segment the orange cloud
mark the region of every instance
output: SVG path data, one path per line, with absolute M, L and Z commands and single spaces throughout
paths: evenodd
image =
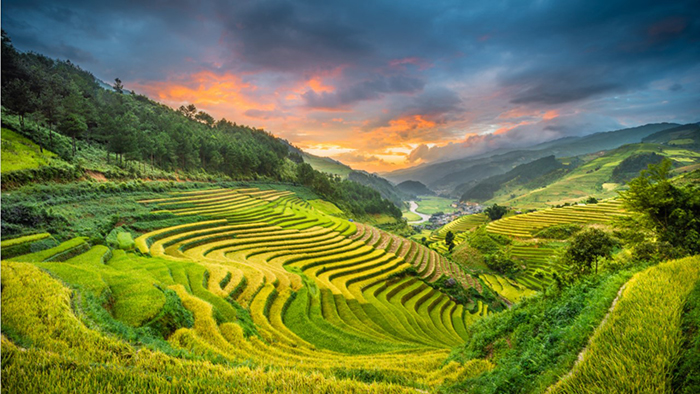
M 555 118 L 559 116 L 559 112 L 556 110 L 551 110 L 546 112 L 542 115 L 542 119 L 545 120 L 549 120 Z
M 409 130 L 431 128 L 436 126 L 435 122 L 426 119 L 421 115 L 415 115 L 392 120 L 389 121 L 389 126 L 384 127 L 377 129 L 384 131 L 404 131 Z
M 528 125 L 534 123 L 530 121 L 523 121 L 514 124 L 512 123 L 498 129 L 493 134 L 498 135 L 506 133 L 511 130 L 519 126 Z
M 273 110 L 275 105 L 260 102 L 249 94 L 256 90 L 256 87 L 244 82 L 237 75 L 230 73 L 220 75 L 210 71 L 202 71 L 186 76 L 180 76 L 171 80 L 142 83 L 134 83 L 134 88 L 138 91 L 144 91 L 148 95 L 175 107 L 184 104 L 192 103 L 200 107 L 204 107 L 215 115 L 228 116 L 233 108 L 237 114 L 250 109 L 263 110 Z
M 320 76 L 315 76 L 307 82 L 309 88 L 310 88 L 316 92 L 332 92 L 336 89 L 333 86 L 329 85 L 325 85 L 322 80 Z
M 431 68 L 432 64 L 421 58 L 417 57 L 405 57 L 407 58 L 395 59 L 390 61 L 388 66 L 395 67 L 401 67 L 407 64 L 418 66 L 418 69 L 422 71 Z

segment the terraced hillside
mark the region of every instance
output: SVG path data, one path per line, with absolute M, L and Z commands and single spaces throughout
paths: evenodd
M 289 191 L 249 189 L 217 189 L 179 193 L 164 198 L 141 201 L 156 213 L 167 212 L 179 216 L 199 216 L 206 220 L 151 231 L 134 239 L 138 254 L 98 246 L 60 262 L 53 262 L 51 250 L 44 251 L 45 258 L 15 257 L 14 262 L 31 261 L 79 291 L 86 298 L 102 300 L 115 319 L 131 328 L 147 328 L 165 333 L 170 347 L 186 354 L 232 365 L 319 372 L 328 377 L 346 378 L 370 368 L 383 380 L 426 389 L 448 380 L 489 369 L 489 362 L 442 366 L 451 348 L 465 341 L 469 324 L 488 312 L 488 306 L 477 298 L 460 305 L 431 284 L 445 277 L 455 278 L 456 285 L 477 295 L 482 285 L 467 272 L 427 247 L 371 227 L 327 214 Z M 10 271 L 25 271 L 21 264 L 12 263 Z M 191 314 L 192 324 L 183 324 L 181 316 Z M 185 310 L 174 308 L 180 301 Z M 40 275 L 30 270 L 26 275 Z
M 542 244 L 533 239 L 538 231 L 553 226 L 567 224 L 608 224 L 611 220 L 624 214 L 621 207 L 621 202 L 617 200 L 610 200 L 595 204 L 567 206 L 560 208 L 551 208 L 526 214 L 511 216 L 489 223 L 486 228 L 490 233 L 511 237 L 522 241 L 510 248 L 511 255 L 524 265 L 526 269 L 517 274 L 517 282 L 535 290 L 541 290 L 552 282 L 553 273 L 566 269 L 557 262 L 556 255 L 557 249 Z
M 487 229 L 491 233 L 509 236 L 519 238 L 533 238 L 536 232 L 543 229 L 557 224 L 578 223 L 584 224 L 593 223 L 607 223 L 614 218 L 622 214 L 621 209 L 621 202 L 617 200 L 612 200 L 595 204 L 583 205 L 581 204 L 559 208 L 551 208 L 526 214 L 507 217 L 488 224 Z
M 444 254 L 448 252 L 448 250 L 444 242 L 443 242 L 448 231 L 452 231 L 455 236 L 454 244 L 462 243 L 466 237 L 467 232 L 487 222 L 488 218 L 485 214 L 481 213 L 480 214 L 466 215 L 462 216 L 455 220 L 447 224 L 431 234 L 430 240 L 434 242 L 430 246 L 436 250 Z

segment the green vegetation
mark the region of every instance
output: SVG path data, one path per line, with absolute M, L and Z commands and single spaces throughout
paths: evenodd
M 496 205 L 498 204 L 493 204 L 493 205 L 487 208 L 484 212 L 489 218 L 491 221 L 500 219 L 506 214 L 508 210 L 507 207 Z
M 566 166 L 556 159 L 554 155 L 550 155 L 516 167 L 504 174 L 490 177 L 480 182 L 462 194 L 460 201 L 485 201 L 491 199 L 497 191 L 507 184 L 512 183 L 520 185 L 526 185 L 530 188 L 536 188 L 545 186 L 551 180 L 563 176 L 573 168 L 575 168 L 577 163 Z
M 573 368 L 570 376 L 563 378 L 552 392 L 556 393 L 664 392 L 671 392 L 672 371 L 683 340 L 680 312 L 688 296 L 700 277 L 700 259 L 696 257 L 663 263 L 638 274 L 627 283 L 609 317 L 591 338 L 582 361 Z
M 603 231 L 595 228 L 590 228 L 577 233 L 567 247 L 563 256 L 563 260 L 573 268 L 574 272 L 579 273 L 590 272 L 594 264 L 595 266 L 594 272 L 598 272 L 598 263 L 601 259 L 610 257 L 614 247 L 618 244 L 610 235 Z
M 416 181 L 407 180 L 396 185 L 397 189 L 401 190 L 401 191 L 410 195 L 418 196 L 427 195 L 434 195 L 435 193 L 429 189 L 422 182 Z
M 44 166 L 49 165 L 51 159 L 57 156 L 48 150 L 42 150 L 38 145 L 7 128 L 2 128 L 2 161 L 1 165 L 3 173 L 22 170 L 38 168 Z
M 415 210 L 420 213 L 430 215 L 435 214 L 441 212 L 446 213 L 455 211 L 451 205 L 454 201 L 446 198 L 434 196 L 422 196 L 419 200 L 415 200 L 419 207 Z
M 689 296 L 681 312 L 681 331 L 683 334 L 682 349 L 680 357 L 674 368 L 672 385 L 674 392 L 686 394 L 694 393 L 700 391 L 700 377 L 697 372 L 697 366 L 700 365 L 700 281 L 698 281 Z
M 561 177 L 540 185 L 522 186 L 513 185 L 500 189 L 488 203 L 506 204 L 523 208 L 539 208 L 567 203 L 574 204 L 589 196 L 594 196 L 599 199 L 606 199 L 614 197 L 625 188 L 623 182 L 637 175 L 639 170 L 645 168 L 640 166 L 656 161 L 658 156 L 669 158 L 680 166 L 686 166 L 700 163 L 700 149 L 687 146 L 681 148 L 655 143 L 628 144 L 606 152 L 578 157 L 583 163 Z
M 497 393 L 501 392 L 514 393 L 542 392 L 573 366 L 580 350 L 584 348 L 589 337 L 608 310 L 619 289 L 632 275 L 626 271 L 592 278 L 577 283 L 553 297 L 542 294 L 527 298 L 507 311 L 492 315 L 478 321 L 469 328 L 468 339 L 465 345 L 456 348 L 450 358 L 463 363 L 472 359 L 486 358 L 498 366 L 489 372 L 470 379 L 466 379 L 443 390 L 448 393 Z
M 629 190 L 621 196 L 626 209 L 638 213 L 626 223 L 631 232 L 630 236 L 633 243 L 644 239 L 644 230 L 648 238 L 657 237 L 659 242 L 667 242 L 675 248 L 680 255 L 690 255 L 700 253 L 700 194 L 697 186 L 690 184 L 682 186 L 676 186 L 669 181 L 669 175 L 671 163 L 668 159 L 657 165 L 652 165 L 639 176 L 629 183 Z

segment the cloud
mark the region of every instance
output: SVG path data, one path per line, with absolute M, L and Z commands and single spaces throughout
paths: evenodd
M 421 79 L 400 75 L 394 75 L 387 77 L 376 77 L 370 80 L 366 80 L 355 83 L 345 88 L 338 88 L 332 92 L 325 92 L 318 93 L 313 90 L 309 90 L 302 94 L 302 96 L 308 107 L 318 109 L 338 109 L 346 108 L 355 103 L 362 101 L 381 99 L 384 95 L 393 93 L 408 94 L 422 90 L 425 84 Z
M 407 159 L 412 163 L 442 161 L 478 155 L 498 149 L 507 148 L 517 148 L 531 146 L 536 144 L 561 138 L 575 136 L 581 136 L 593 133 L 615 130 L 623 128 L 622 124 L 611 118 L 594 114 L 577 114 L 546 119 L 535 123 L 518 126 L 498 134 L 490 134 L 470 135 L 460 142 L 430 147 L 425 144 L 420 145 L 410 152 Z
M 584 0 L 561 2 L 531 0 L 498 2 L 437 0 L 431 3 L 419 0 L 362 2 L 304 0 L 206 1 L 185 0 L 124 2 L 64 0 L 51 2 L 36 0 L 7 0 L 3 3 L 2 24 L 17 48 L 70 60 L 107 82 L 119 76 L 127 87 L 176 107 L 191 101 L 216 116 L 265 128 L 292 141 L 310 145 L 333 142 L 361 156 L 385 161 L 357 163 L 360 168 L 405 165 L 462 156 L 500 147 L 515 147 L 549 138 L 603 130 L 617 124 L 634 125 L 659 121 L 698 122 L 697 104 L 700 93 L 700 10 L 695 1 L 610 0 L 594 8 Z

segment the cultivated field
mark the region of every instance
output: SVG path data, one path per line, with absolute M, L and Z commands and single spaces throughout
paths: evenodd
M 3 340 L 3 346 L 25 370 L 15 379 L 3 377 L 4 386 L 27 390 L 40 383 L 40 376 L 23 381 L 18 377 L 35 370 L 34 361 L 46 356 L 57 362 L 76 364 L 75 383 L 50 370 L 40 375 L 63 388 L 91 387 L 91 379 L 104 379 L 112 385 L 126 378 L 143 388 L 175 370 L 199 368 L 201 362 L 215 362 L 205 368 L 226 381 L 241 378 L 244 390 L 270 389 L 307 391 L 315 379 L 330 391 L 399 391 L 406 387 L 428 388 L 492 368 L 489 362 L 478 360 L 464 365 L 443 363 L 451 348 L 465 341 L 470 323 L 489 312 L 479 300 L 460 305 L 430 284 L 444 277 L 454 278 L 457 286 L 479 293 L 482 286 L 469 273 L 431 249 L 375 228 L 323 213 L 334 211 L 325 203 L 304 201 L 291 192 L 250 188 L 186 192 L 141 203 L 154 208 L 154 215 L 167 212 L 182 217 L 197 215 L 207 220 L 153 230 L 132 240 L 126 232 L 119 242 L 125 250 L 134 247 L 137 253 L 97 245 L 88 250 L 85 239 L 77 238 L 41 252 L 16 257 L 3 265 L 3 316 L 13 316 L 12 325 L 37 344 L 48 344 L 29 353 L 18 352 L 18 347 Z M 167 343 L 154 342 L 165 354 L 150 351 L 137 361 L 151 372 L 142 376 L 121 368 L 132 362 L 109 354 L 120 344 L 78 323 L 68 304 L 69 290 L 34 267 L 42 268 L 80 293 L 73 304 L 87 316 L 94 312 L 95 303 L 105 305 L 113 318 L 110 323 L 137 337 L 152 329 L 168 337 Z M 45 332 L 38 329 L 51 321 L 21 321 L 36 307 L 63 320 Z M 74 324 L 70 335 L 55 341 L 49 335 L 62 324 Z M 369 381 L 386 382 L 368 385 L 337 380 L 371 373 Z M 181 387 L 193 387 L 208 379 L 203 372 L 192 372 L 192 378 Z M 12 291 L 26 281 L 46 283 L 43 287 Z M 57 346 L 67 349 L 77 346 L 81 351 L 50 356 Z M 35 304 L 37 297 L 51 297 L 51 305 Z M 275 374 L 289 377 L 285 386 L 275 380 Z M 191 361 L 170 358 L 184 353 Z M 92 362 L 98 362 L 101 368 L 89 369 Z M 157 367 L 159 357 L 168 366 Z M 279 372 L 264 374 L 270 368 Z

